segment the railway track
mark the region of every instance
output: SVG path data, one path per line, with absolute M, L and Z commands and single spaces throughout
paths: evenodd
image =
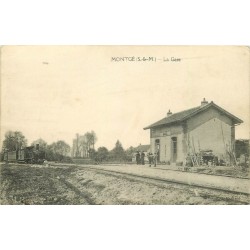
M 225 189 L 219 187 L 215 187 L 205 186 L 197 184 L 189 184 L 185 182 L 173 180 L 168 180 L 161 178 L 156 177 L 144 176 L 132 173 L 126 173 L 114 170 L 99 169 L 94 167 L 86 166 L 81 166 L 80 169 L 84 169 L 108 176 L 113 176 L 131 181 L 138 181 L 144 183 L 146 183 L 157 186 L 161 188 L 167 188 L 167 185 L 174 185 L 178 188 L 189 189 L 194 192 L 201 197 L 206 198 L 211 198 L 228 201 L 241 203 L 242 204 L 250 204 L 250 194 L 238 191 L 231 190 Z M 233 177 L 228 177 L 231 178 Z
M 166 171 L 180 172 L 191 173 L 201 175 L 214 176 L 225 177 L 237 179 L 243 179 L 250 180 L 250 178 L 249 177 L 239 176 L 235 176 L 223 174 L 221 174 L 215 173 L 217 174 L 211 173 L 198 172 L 194 171 L 194 172 L 188 170 L 186 171 L 178 169 L 170 169 L 162 167 L 160 165 L 156 167 L 153 169 L 158 169 Z M 84 165 L 69 164 L 65 166 L 73 166 L 77 167 L 82 166 L 86 166 Z M 61 164 L 52 164 L 52 166 L 61 166 Z M 95 166 L 101 166 L 99 165 L 92 165 Z M 118 164 L 117 166 L 119 166 Z M 105 164 L 104 165 L 105 167 Z
M 132 187 L 138 183 L 145 184 L 145 188 L 150 190 L 154 187 L 160 188 L 159 193 L 167 191 L 166 196 L 172 190 L 177 194 L 182 194 L 187 197 L 201 197 L 200 201 L 206 204 L 250 204 L 250 194 L 238 191 L 230 190 L 219 187 L 191 184 L 177 180 L 169 180 L 163 178 L 145 175 L 141 175 L 141 173 L 133 173 L 127 172 L 117 169 L 106 169 L 100 166 L 68 165 L 53 165 L 48 168 L 41 166 L 33 166 L 34 168 L 31 172 L 28 167 L 24 168 L 13 168 L 5 167 L 3 174 L 10 181 L 11 192 L 16 196 L 23 196 L 19 191 L 23 189 L 25 196 L 28 190 L 31 193 L 27 199 L 34 196 L 35 200 L 38 192 L 43 197 L 51 197 L 56 199 L 61 204 L 71 204 L 71 196 L 73 204 L 90 204 L 88 205 L 102 204 L 104 198 L 100 198 L 96 194 L 105 190 L 104 193 L 99 194 L 106 198 L 110 191 L 112 195 L 113 190 L 119 189 L 119 185 L 113 189 L 109 189 L 109 181 L 101 181 L 110 179 L 104 177 L 112 177 L 111 182 L 119 179 L 118 183 L 122 183 L 122 180 L 130 182 Z M 116 191 L 115 191 L 114 200 L 109 200 L 113 204 L 120 204 L 116 197 Z M 45 202 L 51 204 L 54 202 L 46 199 Z M 12 204 L 12 197 L 6 196 L 11 199 L 7 203 Z M 84 182 L 82 180 L 85 171 L 86 175 Z M 18 192 L 13 189 L 13 185 L 17 188 Z M 34 185 L 34 190 L 29 189 Z M 95 174 L 88 174 L 89 171 Z M 64 196 L 67 192 L 69 196 Z M 171 204 L 175 204 L 173 200 Z M 100 184 L 103 187 L 100 189 Z M 184 201 L 184 204 L 189 204 Z M 136 195 L 140 195 L 138 192 Z M 59 195 L 57 199 L 57 193 Z M 182 204 L 181 202 L 176 204 Z

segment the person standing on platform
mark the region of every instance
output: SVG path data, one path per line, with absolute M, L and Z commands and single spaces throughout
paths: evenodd
M 154 167 L 156 167 L 157 163 L 157 155 L 158 155 L 156 151 L 153 156 Z
M 150 151 L 147 156 L 148 156 L 149 166 L 150 168 L 151 166 L 151 165 L 153 162 L 153 155 Z
M 138 166 L 140 163 L 140 156 L 139 151 L 137 151 L 136 156 L 136 162 Z
M 144 165 L 145 165 L 145 160 L 144 162 L 145 154 L 142 150 L 141 152 L 141 164 Z

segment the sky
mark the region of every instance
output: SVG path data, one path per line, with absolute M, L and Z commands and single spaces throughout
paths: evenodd
M 28 140 L 29 145 L 38 138 L 44 139 L 48 144 L 61 139 L 71 145 L 76 133 L 83 134 L 88 131 L 94 130 L 99 138 L 95 147 L 104 146 L 111 150 L 119 138 L 124 148 L 150 143 L 149 130 L 143 130 L 143 128 L 165 117 L 169 109 L 174 113 L 187 109 L 198 106 L 203 98 L 212 101 L 245 122 L 236 128 L 236 138 L 249 138 L 249 104 L 250 61 L 249 48 L 236 46 L 71 46 L 3 46 L 1 52 L 1 145 L 7 130 L 17 130 L 22 132 Z M 125 57 L 130 57 L 130 61 L 112 61 L 112 57 L 116 58 Z M 138 57 L 145 58 L 149 61 L 138 61 Z M 171 62 L 171 58 L 180 59 Z

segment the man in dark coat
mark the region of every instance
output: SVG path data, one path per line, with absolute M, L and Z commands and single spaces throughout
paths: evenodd
M 136 162 L 138 166 L 140 163 L 140 156 L 139 151 L 137 151 L 136 156 Z
M 141 164 L 144 165 L 145 165 L 145 160 L 144 162 L 145 154 L 142 150 L 141 152 Z

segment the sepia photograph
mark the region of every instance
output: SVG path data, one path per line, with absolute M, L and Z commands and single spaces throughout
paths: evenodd
M 250 104 L 249 94 L 250 78 L 250 49 L 244 46 L 95 46 L 1 46 L 0 51 L 0 91 L 1 95 L 0 142 L 1 157 L 0 168 L 0 205 L 249 205 L 250 199 L 249 148 Z

